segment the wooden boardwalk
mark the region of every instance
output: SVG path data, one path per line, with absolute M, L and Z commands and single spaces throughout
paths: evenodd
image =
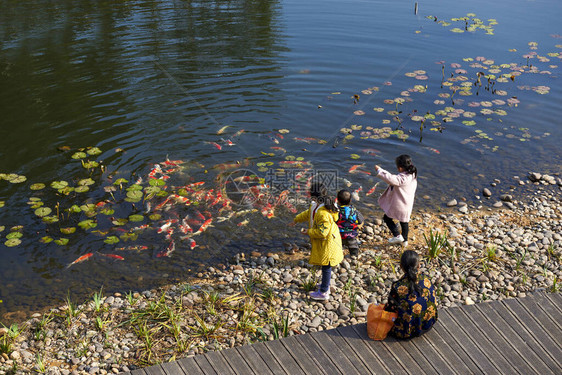
M 379 343 L 368 338 L 365 323 L 309 334 L 293 336 L 284 339 L 213 352 L 151 367 L 132 371 L 132 375 L 247 374 L 308 374 L 312 375 L 331 374 L 416 374 L 562 374 L 562 294 L 540 292 L 521 299 L 512 299 L 439 310 L 439 320 L 431 331 L 421 337 L 406 342 L 389 338 Z

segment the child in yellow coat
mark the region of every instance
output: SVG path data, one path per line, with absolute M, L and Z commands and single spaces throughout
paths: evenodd
M 333 199 L 327 195 L 327 189 L 320 183 L 313 183 L 310 189 L 311 203 L 310 208 L 296 216 L 294 220 L 295 223 L 304 222 L 308 222 L 309 226 L 308 229 L 303 229 L 302 233 L 309 236 L 312 246 L 309 264 L 322 266 L 322 281 L 318 290 L 310 293 L 310 297 L 315 300 L 328 300 L 330 292 L 330 283 L 332 267 L 338 265 L 343 259 L 343 255 L 341 237 L 336 222 L 338 218 L 339 211 Z

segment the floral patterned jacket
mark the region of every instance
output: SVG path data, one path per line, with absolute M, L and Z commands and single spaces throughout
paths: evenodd
M 435 288 L 428 277 L 424 275 L 418 275 L 418 284 L 421 289 L 421 295 L 414 290 L 410 295 L 409 290 L 409 282 L 407 278 L 403 277 L 392 284 L 392 285 L 385 310 L 399 313 L 394 323 L 393 327 L 389 333 L 395 337 L 404 339 L 419 336 L 429 330 L 437 320 L 438 316 L 435 293 Z

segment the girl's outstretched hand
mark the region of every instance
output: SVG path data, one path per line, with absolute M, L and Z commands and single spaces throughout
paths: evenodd
M 304 228 L 301 228 L 301 233 L 304 235 L 308 235 L 308 229 Z

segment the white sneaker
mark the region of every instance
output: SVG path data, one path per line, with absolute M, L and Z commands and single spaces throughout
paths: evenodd
M 404 242 L 404 239 L 402 235 L 401 234 L 395 237 L 390 238 L 388 241 L 391 244 L 399 244 Z
M 405 248 L 408 246 L 408 241 L 404 241 L 402 244 L 402 247 Z

